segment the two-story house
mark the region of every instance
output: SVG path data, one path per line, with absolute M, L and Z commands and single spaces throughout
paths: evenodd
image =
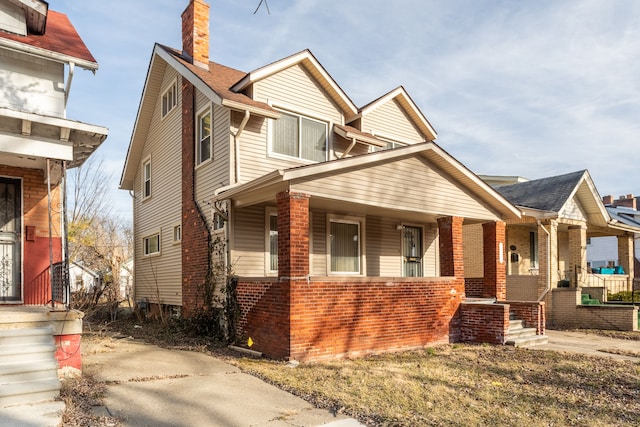
M 200 0 L 191 0 L 182 17 L 183 50 L 155 44 L 121 180 L 121 188 L 134 192 L 135 300 L 175 307 L 185 316 L 210 303 L 206 297 L 219 260 L 237 277 L 235 293 L 240 310 L 237 334 L 252 340 L 255 349 L 274 357 L 309 359 L 413 347 L 458 340 L 464 335 L 460 304 L 465 301 L 462 224 L 484 224 L 486 293 L 504 300 L 504 221 L 521 215 L 515 207 L 434 142 L 437 133 L 404 88 L 399 87 L 358 108 L 308 49 L 247 73 L 209 61 L 208 5 Z
M 50 10 L 46 1 L 0 0 L 0 330 L 3 364 L 18 363 L 40 359 L 25 356 L 28 340 L 17 336 L 23 328 L 39 326 L 35 331 L 31 329 L 26 335 L 35 336 L 39 331 L 49 335 L 51 343 L 33 346 L 37 350 L 55 351 L 59 367 L 67 366 L 80 367 L 81 359 L 79 347 L 82 330 L 82 314 L 68 309 L 68 291 L 65 243 L 65 178 L 67 169 L 79 166 L 107 137 L 107 128 L 68 119 L 66 113 L 73 75 L 82 69 L 96 72 L 98 64 L 76 31 L 66 15 Z M 3 393 L 0 405 L 12 400 Z M 19 344 L 10 345 L 14 337 Z

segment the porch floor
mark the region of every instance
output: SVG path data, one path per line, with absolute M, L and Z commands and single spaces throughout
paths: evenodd
M 54 335 L 82 334 L 82 319 L 85 313 L 75 310 L 69 310 L 44 306 L 0 306 L 0 329 L 26 328 L 39 327 L 50 325 L 54 328 Z

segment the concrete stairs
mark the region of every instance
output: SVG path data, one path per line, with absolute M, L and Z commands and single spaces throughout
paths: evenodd
M 548 337 L 545 335 L 536 335 L 536 328 L 527 328 L 522 320 L 516 319 L 511 319 L 510 322 L 505 343 L 505 345 L 510 345 L 516 347 L 529 347 L 548 343 Z
M 55 356 L 56 347 L 52 327 L 43 327 L 41 328 L 15 329 L 0 329 L 0 408 L 5 407 L 53 400 L 58 397 L 61 385 L 57 375 L 57 362 Z

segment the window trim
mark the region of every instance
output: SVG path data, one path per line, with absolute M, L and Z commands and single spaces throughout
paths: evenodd
M 273 270 L 270 268 L 271 264 L 271 254 L 270 247 L 271 249 L 270 234 L 270 220 L 274 215 L 277 219 L 278 213 L 277 207 L 267 206 L 265 208 L 265 244 L 264 259 L 265 263 L 264 268 L 266 276 L 277 276 L 278 272 L 278 269 Z
M 400 253 L 401 275 L 403 277 L 425 277 L 425 256 L 427 251 L 426 244 L 426 229 L 424 224 L 410 223 L 404 223 L 404 222 L 400 224 L 402 228 L 401 230 L 400 243 Z M 421 230 L 421 241 L 422 253 L 420 254 L 422 275 L 420 276 L 406 276 L 405 271 L 405 258 L 406 256 L 404 252 L 404 237 L 405 227 L 417 228 Z
M 162 247 L 161 240 L 161 231 L 159 230 L 148 234 L 142 237 L 142 253 L 144 257 L 149 257 L 160 256 Z M 158 250 L 155 252 L 147 252 L 148 247 L 146 243 L 157 236 L 158 242 Z
M 365 276 L 367 271 L 366 264 L 366 221 L 365 217 L 331 214 L 327 214 L 326 227 L 326 257 L 327 263 L 326 267 L 327 275 L 336 276 Z M 359 254 L 359 272 L 335 272 L 331 270 L 331 222 L 354 224 L 358 224 Z
M 279 106 L 272 107 L 279 112 L 286 115 L 295 116 L 298 118 L 299 129 L 300 129 L 301 119 L 305 119 L 326 125 L 325 126 L 325 159 L 321 161 L 307 159 L 302 157 L 298 157 L 276 152 L 273 150 L 274 136 L 274 124 L 276 119 L 269 119 L 268 122 L 267 136 L 268 142 L 268 156 L 275 158 L 289 160 L 293 160 L 310 164 L 322 163 L 328 161 L 331 157 L 331 135 L 330 130 L 332 127 L 332 120 L 321 117 L 308 112 L 302 112 L 296 109 Z M 299 132 L 298 148 L 301 149 L 301 132 Z
M 161 99 L 161 103 L 160 107 L 161 111 L 161 120 L 168 116 L 171 112 L 175 110 L 178 104 L 178 78 L 176 77 L 162 92 L 160 99 Z M 172 91 L 174 92 L 173 99 L 173 105 L 169 109 L 165 111 L 165 96 Z
M 173 244 L 180 244 L 182 241 L 182 224 L 175 224 L 173 227 L 173 232 L 172 236 L 173 240 Z
M 152 183 L 153 169 L 150 155 L 143 160 L 142 165 L 142 199 L 143 201 L 148 199 L 152 197 L 153 191 L 153 181 Z M 149 173 L 147 178 L 147 174 L 146 167 L 147 165 L 149 165 Z M 148 195 L 147 192 L 146 184 L 148 180 L 149 186 Z
M 213 161 L 213 135 L 214 131 L 213 114 L 213 109 L 210 103 L 209 104 L 197 111 L 195 118 L 195 167 L 197 168 Z M 201 133 L 200 120 L 204 115 L 209 114 L 210 118 L 209 151 L 209 156 L 206 160 L 201 160 L 201 142 L 200 131 Z

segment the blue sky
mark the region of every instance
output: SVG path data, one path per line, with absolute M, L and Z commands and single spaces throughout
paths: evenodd
M 308 47 L 358 107 L 364 105 L 402 84 L 438 132 L 437 143 L 477 174 L 516 175 L 534 179 L 588 168 L 601 195 L 640 194 L 640 24 L 640 2 L 633 0 L 602 1 L 416 0 L 268 0 L 270 15 L 263 6 L 254 16 L 258 0 L 211 0 L 211 60 L 248 72 Z M 131 203 L 127 192 L 117 189 L 154 42 L 181 49 L 181 14 L 189 0 L 50 0 L 50 9 L 66 13 L 101 66 L 96 75 L 76 71 L 67 112 L 69 118 L 108 127 L 110 136 L 96 153 L 113 175 L 112 198 L 115 211 L 127 219 L 131 214 Z

